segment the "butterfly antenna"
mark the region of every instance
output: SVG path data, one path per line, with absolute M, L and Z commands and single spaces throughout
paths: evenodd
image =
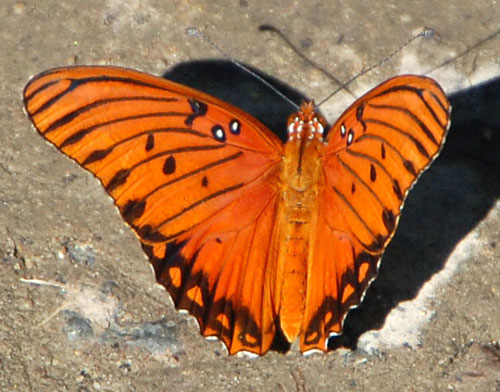
M 203 39 L 223 56 L 235 65 L 255 78 L 261 82 L 290 104 L 297 110 L 299 110 L 299 106 L 275 87 L 259 75 L 244 65 L 240 63 L 234 59 L 226 52 L 221 48 L 210 38 L 205 34 L 196 28 L 189 28 L 185 30 L 187 34 L 190 35 L 199 37 Z
M 455 56 L 452 57 L 445 61 L 441 64 L 427 71 L 425 74 L 427 74 L 431 73 L 436 70 L 444 67 L 457 60 L 457 59 L 466 55 L 478 47 L 482 45 L 491 40 L 500 34 L 500 29 L 497 29 L 497 30 L 490 34 L 486 37 L 479 41 L 475 44 L 470 47 L 467 48 L 463 51 Z
M 370 66 L 359 73 L 344 83 L 341 83 L 339 87 L 326 97 L 317 104 L 318 107 L 323 104 L 336 94 L 341 90 L 347 90 L 347 86 L 362 76 L 374 69 L 382 65 L 388 61 L 397 54 L 403 49 L 410 44 L 415 40 L 421 37 L 428 38 L 432 38 L 436 34 L 435 31 L 429 28 L 424 28 L 422 31 L 409 39 L 399 47 L 377 63 Z
M 343 89 L 356 98 L 355 94 L 348 89 L 347 86 L 338 79 L 319 64 L 308 58 L 287 38 L 285 34 L 275 27 L 271 25 L 264 24 L 259 26 L 259 31 L 268 32 L 274 33 L 282 39 L 292 50 L 299 57 L 305 62 L 314 68 L 318 69 L 322 73 L 336 84 L 341 87 L 337 90 Z

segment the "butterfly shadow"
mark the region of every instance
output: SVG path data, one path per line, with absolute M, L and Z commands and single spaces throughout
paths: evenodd
M 453 108 L 451 126 L 442 154 L 427 172 L 420 179 L 408 196 L 396 234 L 384 254 L 378 277 L 368 291 L 361 305 L 350 312 L 346 319 L 343 334 L 330 340 L 328 348 L 333 349 L 342 346 L 355 349 L 360 335 L 369 330 L 378 329 L 382 327 L 389 312 L 402 302 L 414 299 L 424 284 L 443 268 L 449 256 L 457 245 L 486 215 L 500 194 L 500 78 L 488 82 L 454 94 L 449 97 Z M 258 119 L 285 141 L 287 117 L 296 109 L 259 80 L 229 61 L 212 60 L 182 63 L 165 74 L 166 78 L 208 93 L 244 110 Z M 307 98 L 295 89 L 250 67 L 246 66 L 297 104 Z

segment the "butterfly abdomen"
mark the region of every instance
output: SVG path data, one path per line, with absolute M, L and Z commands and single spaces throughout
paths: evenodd
M 295 340 L 299 332 L 302 321 L 302 316 L 304 312 L 307 284 L 307 272 L 309 241 L 307 234 L 311 227 L 309 213 L 304 206 L 297 206 L 296 208 L 288 210 L 286 215 L 288 218 L 285 222 L 280 249 L 280 257 L 282 257 L 283 273 L 281 297 L 280 307 L 279 311 L 281 327 L 286 337 L 291 341 Z

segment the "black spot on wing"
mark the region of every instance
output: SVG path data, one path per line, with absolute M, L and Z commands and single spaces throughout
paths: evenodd
M 362 124 L 363 128 L 363 133 L 366 131 L 367 127 L 365 121 L 363 120 L 363 116 L 365 107 L 365 103 L 361 103 L 356 110 L 356 119 Z
M 166 159 L 164 164 L 163 167 L 163 173 L 167 175 L 173 174 L 175 172 L 176 168 L 176 161 L 174 157 L 174 156 L 171 155 Z
M 123 207 L 121 210 L 122 215 L 124 219 L 129 225 L 134 226 L 134 221 L 141 217 L 144 213 L 146 206 L 146 200 L 129 200 Z
M 376 181 L 377 173 L 374 165 L 372 164 L 370 164 L 370 179 L 373 183 L 374 182 Z
M 69 145 L 71 145 L 77 143 L 82 139 L 89 133 L 92 131 L 89 129 L 83 129 L 73 134 L 62 142 L 60 145 L 60 148 L 63 148 Z
M 374 241 L 368 245 L 364 245 L 367 250 L 374 253 L 378 253 L 382 251 L 384 249 L 386 240 L 387 238 L 380 234 L 377 234 Z
M 188 101 L 190 105 L 192 112 L 192 114 L 186 117 L 185 124 L 190 127 L 192 126 L 194 120 L 198 117 L 200 117 L 206 115 L 208 108 L 207 104 L 204 103 L 196 100 L 192 98 L 189 98 Z
M 168 238 L 166 237 L 158 231 L 153 229 L 151 225 L 145 225 L 140 227 L 136 227 L 137 234 L 141 237 L 142 240 L 149 242 L 164 242 L 168 240 Z
M 391 210 L 385 209 L 384 209 L 382 213 L 382 218 L 384 225 L 389 233 L 391 233 L 394 231 L 395 227 L 396 220 L 395 216 Z
M 356 112 L 356 118 L 358 121 L 362 121 L 363 119 L 363 114 L 365 106 L 365 103 L 362 103 L 357 107 Z
M 100 160 L 104 159 L 113 149 L 113 146 L 109 148 L 100 150 L 96 150 L 91 153 L 82 163 L 83 166 L 85 166 Z
M 393 190 L 397 197 L 400 201 L 403 201 L 404 197 L 403 195 L 398 181 L 394 179 L 393 182 Z
M 405 159 L 404 158 L 403 163 L 407 171 L 414 176 L 418 175 L 417 174 L 417 169 L 416 171 L 414 164 L 410 161 Z
M 120 186 L 124 184 L 127 180 L 128 176 L 130 175 L 131 171 L 130 169 L 120 169 L 105 187 L 108 192 L 111 193 Z
M 154 135 L 151 133 L 150 133 L 147 138 L 146 147 L 145 146 L 146 151 L 151 151 L 154 147 L 155 142 Z

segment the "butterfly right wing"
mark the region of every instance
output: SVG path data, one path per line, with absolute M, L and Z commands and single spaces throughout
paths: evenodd
M 325 351 L 328 335 L 342 332 L 343 321 L 349 309 L 359 304 L 370 283 L 376 275 L 381 256 L 395 232 L 401 211 L 407 194 L 422 172 L 428 167 L 441 151 L 449 126 L 450 105 L 443 91 L 434 80 L 420 76 L 407 75 L 393 78 L 383 83 L 356 101 L 339 119 L 329 132 L 323 166 L 323 179 L 319 189 L 316 229 L 312 234 L 306 306 L 300 342 L 302 351 L 317 350 Z

